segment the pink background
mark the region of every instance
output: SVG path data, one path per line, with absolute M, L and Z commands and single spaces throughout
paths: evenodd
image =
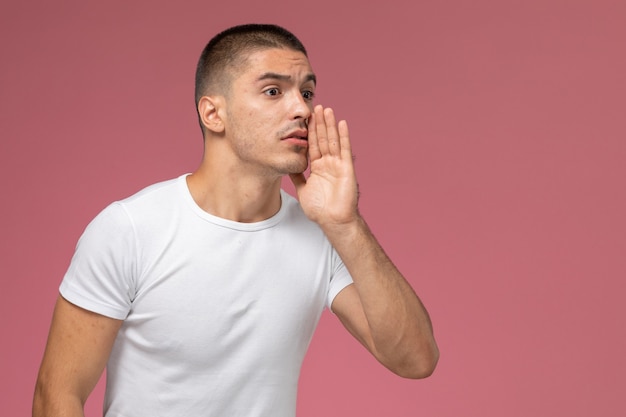
M 412 381 L 393 376 L 372 360 L 331 315 L 324 315 L 303 369 L 298 409 L 300 417 L 339 416 L 625 416 L 626 332 L 624 306 L 626 267 L 626 57 L 626 7 L 624 1 L 427 1 L 345 2 L 321 0 L 307 3 L 290 1 L 168 2 L 149 1 L 67 2 L 3 2 L 0 6 L 0 89 L 1 273 L 0 416 L 29 416 L 33 388 L 58 287 L 83 227 L 110 201 L 125 197 L 149 184 L 193 170 L 201 157 L 201 138 L 193 107 L 193 78 L 196 59 L 211 35 L 233 24 L 272 21 L 293 30 L 307 46 L 319 81 L 318 102 L 331 106 L 350 124 L 362 194 L 362 211 L 389 254 L 409 278 L 431 312 L 442 354 L 437 372 L 428 380 Z M 101 384 L 88 403 L 88 415 L 100 416 Z

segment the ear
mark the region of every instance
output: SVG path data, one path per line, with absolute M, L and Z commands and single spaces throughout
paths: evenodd
M 223 101 L 220 96 L 202 96 L 198 103 L 198 112 L 202 125 L 208 130 L 215 133 L 222 133 L 224 130 L 224 124 L 220 116 L 221 105 Z

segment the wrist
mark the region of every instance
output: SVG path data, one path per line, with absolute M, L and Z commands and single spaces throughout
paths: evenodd
M 347 221 L 339 223 L 334 223 L 320 224 L 320 226 L 327 237 L 335 247 L 343 241 L 352 242 L 361 235 L 368 234 L 369 229 L 365 221 L 357 212 L 354 217 Z

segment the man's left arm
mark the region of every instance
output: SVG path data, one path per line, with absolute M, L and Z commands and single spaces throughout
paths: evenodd
M 429 376 L 435 368 L 439 355 L 428 313 L 409 284 L 384 252 L 358 211 L 358 191 L 346 121 L 336 122 L 332 110 L 317 105 L 309 123 L 309 150 L 311 173 L 307 179 L 301 174 L 291 176 L 297 191 L 301 206 L 309 218 L 318 223 L 339 255 L 353 278 L 354 284 L 348 286 L 335 297 L 332 306 L 333 311 L 348 330 L 384 365 L 396 374 L 410 378 L 423 378 Z

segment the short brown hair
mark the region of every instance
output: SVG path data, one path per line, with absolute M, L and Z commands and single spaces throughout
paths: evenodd
M 280 26 L 269 24 L 246 24 L 232 27 L 221 32 L 211 39 L 202 52 L 197 65 L 195 81 L 195 101 L 197 106 L 201 97 L 206 94 L 207 90 L 224 81 L 229 69 L 240 64 L 244 54 L 252 51 L 273 48 L 286 48 L 302 52 L 306 57 L 307 53 L 305 48 L 295 35 Z

